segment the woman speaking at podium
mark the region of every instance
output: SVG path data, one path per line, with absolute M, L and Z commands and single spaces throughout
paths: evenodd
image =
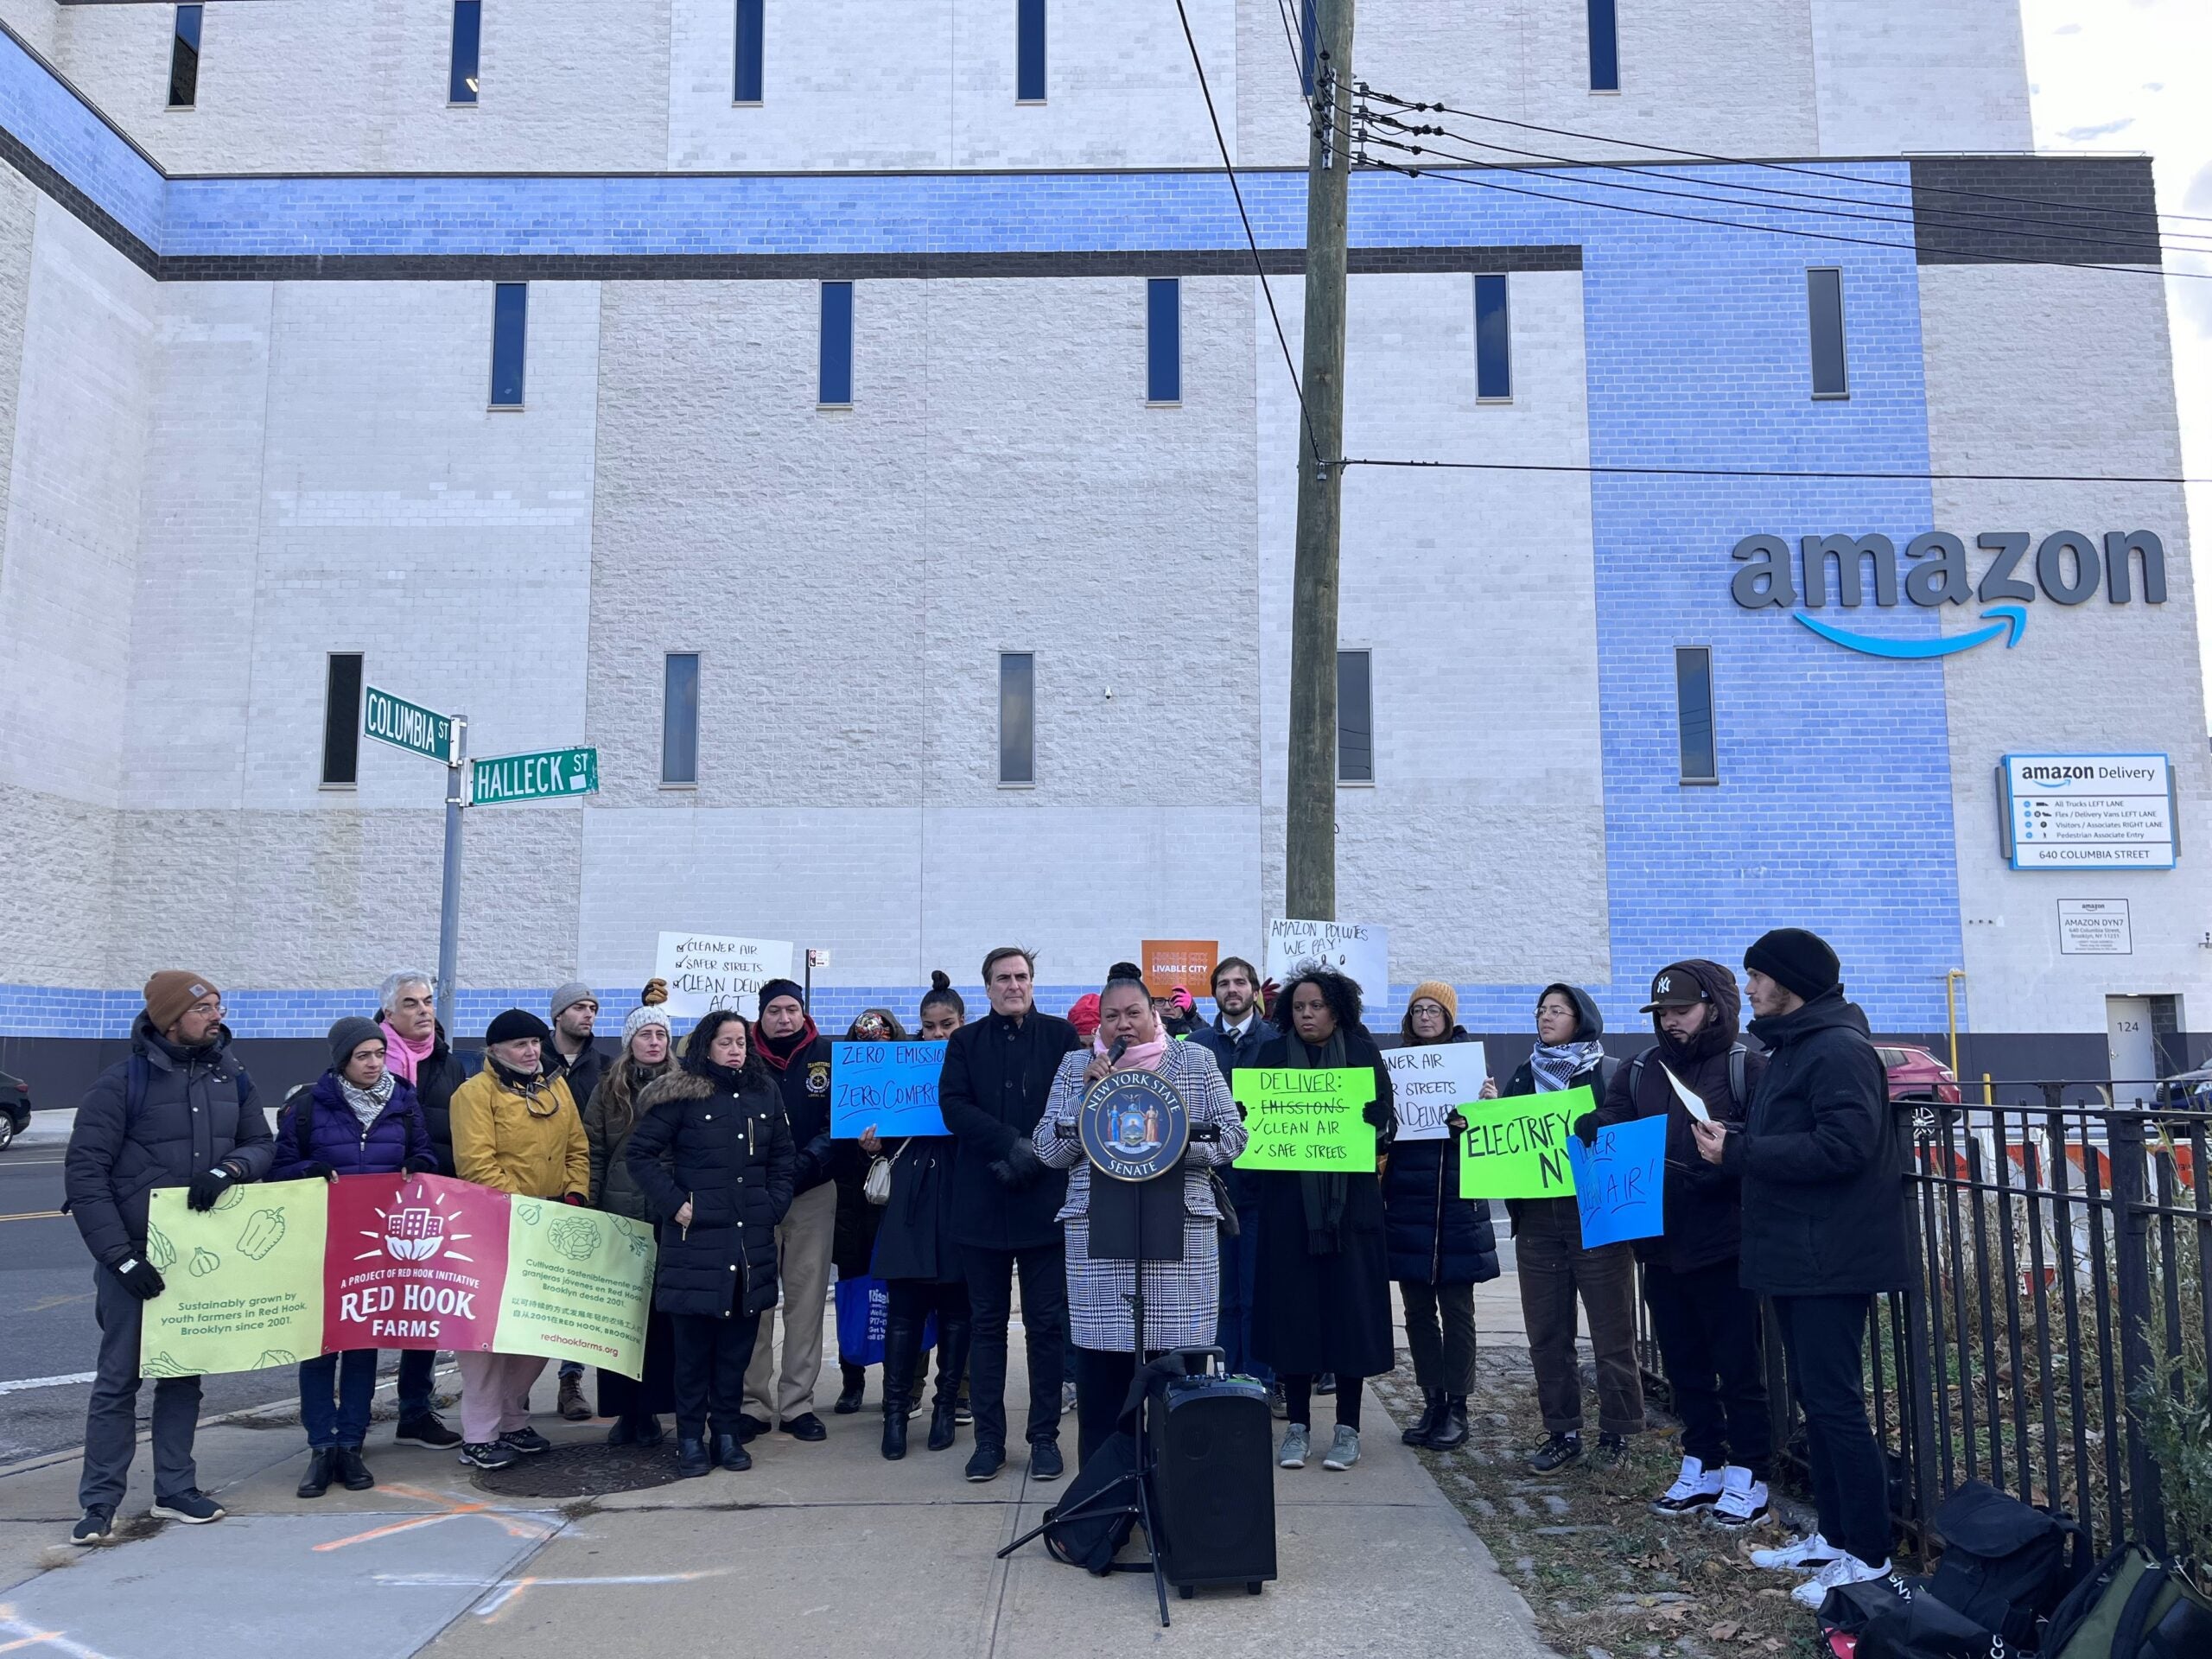
M 1046 1165 L 1071 1170 L 1065 1204 L 1057 1217 L 1064 1224 L 1077 1402 L 1079 1464 L 1116 1430 L 1137 1367 L 1129 1294 L 1135 1287 L 1136 1264 L 1125 1261 L 1092 1261 L 1089 1254 L 1090 1194 L 1094 1178 L 1076 1130 L 1083 1102 L 1091 1085 L 1115 1071 L 1145 1071 L 1171 1085 L 1182 1100 L 1192 1134 L 1179 1170 L 1185 1208 L 1182 1260 L 1148 1263 L 1143 1269 L 1143 1314 L 1147 1357 L 1174 1348 L 1210 1346 L 1215 1344 L 1218 1308 L 1217 1205 L 1208 1166 L 1228 1165 L 1241 1153 L 1247 1137 L 1229 1088 L 1211 1053 L 1196 1044 L 1172 1041 L 1156 1019 L 1147 988 L 1139 978 L 1115 977 L 1100 993 L 1101 1022 L 1088 1053 L 1079 1051 L 1063 1058 L 1033 1138 L 1033 1149 Z M 1116 1137 L 1133 1150 L 1141 1148 L 1147 1130 L 1139 1116 Z

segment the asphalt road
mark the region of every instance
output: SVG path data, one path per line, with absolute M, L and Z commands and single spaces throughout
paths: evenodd
M 36 1117 L 28 1139 L 0 1152 L 0 1465 L 81 1444 L 90 1382 L 64 1382 L 29 1388 L 10 1386 L 28 1380 L 72 1377 L 93 1371 L 99 1335 L 93 1313 L 92 1266 L 72 1220 L 61 1215 L 63 1146 L 39 1135 Z M 203 1414 L 216 1414 L 285 1397 L 294 1387 L 290 1372 L 269 1371 L 209 1377 L 203 1383 Z M 141 1421 L 153 1395 L 149 1386 L 140 1392 Z

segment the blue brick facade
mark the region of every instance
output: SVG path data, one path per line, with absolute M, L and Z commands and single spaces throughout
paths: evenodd
M 1782 922 L 1815 927 L 1837 944 L 1852 990 L 1885 1030 L 1936 1030 L 1961 946 L 1942 668 L 1857 657 L 1819 645 L 1781 612 L 1745 613 L 1729 600 L 1730 547 L 1745 533 L 1885 532 L 1902 544 L 1932 522 L 1925 483 L 1599 475 L 1592 480 L 1613 982 L 1595 988 L 1615 1029 L 1633 1029 L 1650 972 L 1682 954 L 1738 960 L 1750 937 Z M 1929 443 L 1906 165 L 1858 162 L 1816 188 L 1902 221 L 1848 225 L 1842 241 L 1788 233 L 1805 222 L 1768 198 L 1728 206 L 1615 195 L 1578 171 L 1451 181 L 1364 173 L 1354 181 L 1353 240 L 1363 247 L 1573 245 L 1582 248 L 1591 457 L 1599 467 L 1723 467 L 1925 472 Z M 1243 237 L 1227 186 L 1213 173 L 822 176 L 162 178 L 145 157 L 0 31 L 0 127 L 162 257 L 592 255 L 1235 249 Z M 135 992 L 0 985 L 0 1031 L 28 1036 L 118 1035 L 137 1007 Z M 1713 647 L 1720 787 L 1685 788 L 1676 779 L 1674 647 Z M 1852 385 L 1847 403 L 1809 397 L 1804 270 L 1812 264 L 1843 268 Z M 230 994 L 234 1024 L 252 1034 L 309 1036 L 372 1001 L 372 992 L 248 988 Z M 1303 175 L 1255 172 L 1244 194 L 1262 245 L 1294 249 L 1304 237 Z M 1478 1031 L 1526 1028 L 1537 986 L 1463 986 L 1461 1020 Z M 817 1013 L 827 1029 L 879 1001 L 912 1015 L 919 987 L 825 988 Z M 469 1032 L 509 1002 L 542 1008 L 543 990 L 465 990 L 460 1026 Z M 1707 192 L 1745 175 L 1727 167 L 1639 169 L 1640 181 Z M 1853 625 L 1933 633 L 1936 613 L 1907 606 Z M 1408 987 L 1377 998 L 1372 1023 L 1395 1026 Z M 1058 1008 L 1089 987 L 1060 986 L 1042 999 Z M 606 997 L 610 1017 L 628 1007 L 628 990 Z M 1676 210 L 1719 225 L 1651 216 Z

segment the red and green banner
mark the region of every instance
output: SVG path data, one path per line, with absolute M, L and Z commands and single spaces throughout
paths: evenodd
M 190 1211 L 181 1187 L 152 1193 L 148 1254 L 168 1283 L 163 1294 L 143 1305 L 142 1374 L 151 1376 L 206 1374 L 292 1364 L 321 1352 L 367 1348 L 498 1351 L 573 1359 L 638 1376 L 657 1251 L 651 1229 L 622 1217 L 556 1201 L 515 1198 L 456 1179 L 389 1175 L 234 1185 L 210 1211 Z

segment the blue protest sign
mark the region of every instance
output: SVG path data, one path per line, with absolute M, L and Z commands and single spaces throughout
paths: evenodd
M 938 1084 L 946 1044 L 938 1043 L 835 1042 L 831 1077 L 831 1133 L 836 1138 L 852 1139 L 873 1125 L 878 1136 L 887 1139 L 912 1135 L 943 1135 L 948 1133 L 938 1109 Z
M 1614 1125 L 1599 1131 L 1592 1147 L 1586 1148 L 1578 1136 L 1568 1136 L 1567 1147 L 1580 1214 L 1583 1248 L 1592 1249 L 1616 1242 L 1656 1236 L 1662 1233 L 1666 1117 L 1656 1116 Z

